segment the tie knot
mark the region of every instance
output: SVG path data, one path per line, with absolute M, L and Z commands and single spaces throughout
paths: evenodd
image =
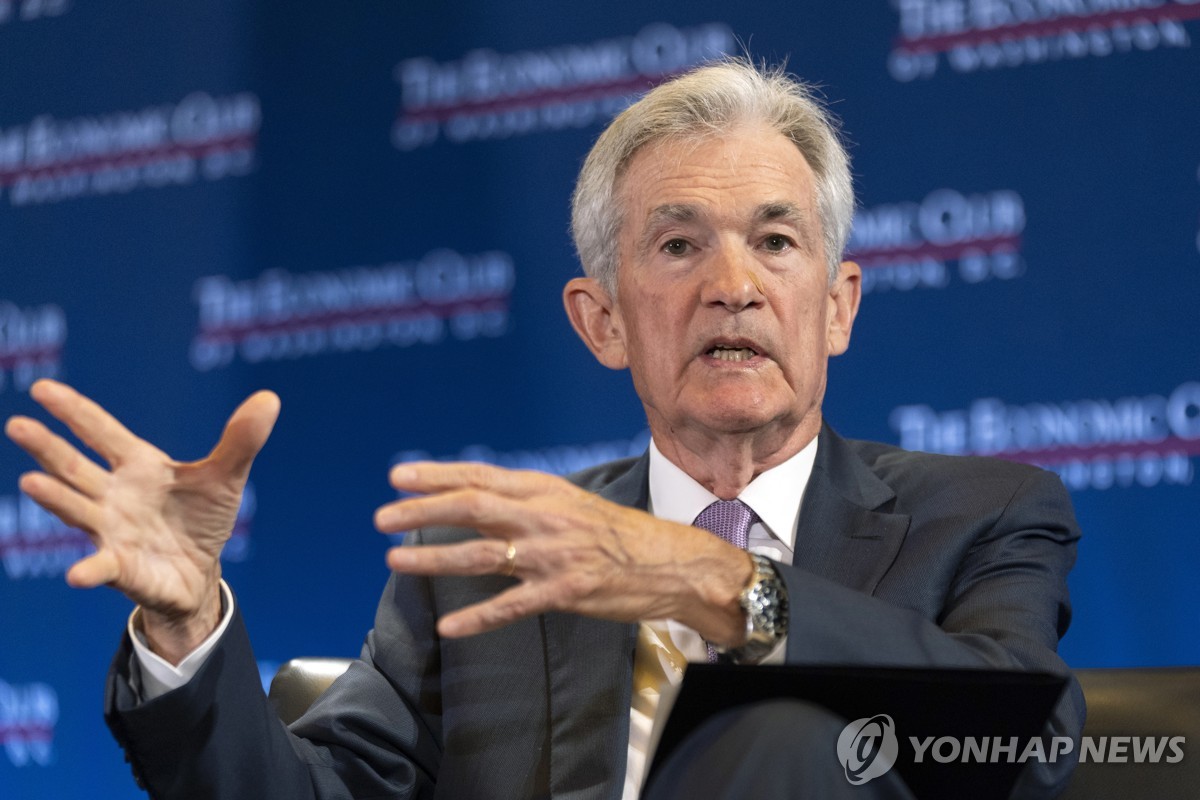
M 748 543 L 748 531 L 758 516 L 746 504 L 739 500 L 718 500 L 706 507 L 698 516 L 694 522 L 694 526 L 710 531 L 725 541 L 744 550 Z

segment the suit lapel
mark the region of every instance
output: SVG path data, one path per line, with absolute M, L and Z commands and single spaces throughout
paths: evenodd
M 893 562 L 907 533 L 911 520 L 908 515 L 893 513 L 889 510 L 895 496 L 891 488 L 881 481 L 846 442 L 825 425 L 820 434 L 816 462 L 805 493 L 797 528 L 794 565 L 863 593 L 872 594 Z
M 637 626 L 568 614 L 551 613 L 543 616 L 549 677 L 550 779 L 552 797 L 573 800 L 616 800 L 622 793 L 624 772 L 614 772 L 614 765 L 625 765 L 628 750 L 633 656 L 636 645 Z M 648 504 L 648 453 L 599 493 L 603 498 L 623 505 L 645 509 Z

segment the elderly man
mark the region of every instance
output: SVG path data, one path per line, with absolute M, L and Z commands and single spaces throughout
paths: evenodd
M 279 408 L 274 394 L 257 393 L 235 411 L 211 456 L 195 464 L 175 462 L 65 385 L 40 381 L 32 396 L 110 463 L 104 470 L 32 418 L 12 418 L 6 432 L 45 469 L 22 477 L 21 488 L 49 510 L 93 535 L 98 550 L 67 573 L 73 586 L 113 585 L 139 604 L 109 681 L 108 720 L 141 781 L 160 797 L 478 797 L 633 798 L 640 792 L 658 699 L 687 663 L 718 653 L 742 663 L 988 667 L 1067 672 L 1055 650 L 1069 618 L 1066 583 L 1078 534 L 1065 491 L 1048 473 L 1011 463 L 907 453 L 884 445 L 843 440 L 821 421 L 827 359 L 846 351 L 860 298 L 860 270 L 841 258 L 854 208 L 848 164 L 831 121 L 804 86 L 782 74 L 729 61 L 704 67 L 658 87 L 614 120 L 583 165 L 573 202 L 573 231 L 586 276 L 569 281 L 563 296 L 572 325 L 601 364 L 631 371 L 654 440 L 643 458 L 603 465 L 567 480 L 473 464 L 404 464 L 390 473 L 393 486 L 414 495 L 377 510 L 380 531 L 416 531 L 386 558 L 393 572 L 360 659 L 288 733 L 272 718 L 233 596 L 220 580 L 219 553 L 229 534 L 250 464 L 268 437 Z M 681 755 L 662 791 L 715 797 L 756 796 L 771 782 L 786 797 L 816 787 L 819 795 L 852 788 L 804 744 L 841 728 L 818 708 L 797 706 L 730 721 L 717 739 L 736 729 L 735 760 L 756 766 L 722 786 L 704 743 Z M 1070 773 L 1068 763 L 1029 766 L 1019 792 L 1050 797 Z M 1046 733 L 1079 736 L 1082 696 L 1072 683 Z M 895 777 L 872 785 L 881 796 L 908 796 Z

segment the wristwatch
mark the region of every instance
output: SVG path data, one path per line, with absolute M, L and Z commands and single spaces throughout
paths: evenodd
M 749 583 L 739 596 L 739 602 L 746 615 L 746 643 L 738 647 L 725 649 L 717 647 L 718 652 L 732 659 L 735 664 L 757 664 L 773 651 L 788 629 L 788 603 L 786 587 L 773 562 L 761 555 L 750 554 L 754 571 Z

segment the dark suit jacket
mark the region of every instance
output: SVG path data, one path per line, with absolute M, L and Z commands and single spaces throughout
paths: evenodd
M 425 579 L 392 576 L 359 660 L 287 733 L 262 696 L 257 669 L 239 616 L 191 683 L 141 706 L 130 686 L 130 644 L 125 640 L 110 674 L 106 705 L 109 724 L 142 782 L 158 797 L 287 798 L 402 797 L 619 799 L 624 778 L 636 626 L 556 612 L 525 620 L 499 631 L 459 640 L 439 640 L 433 625 L 440 615 L 492 595 L 512 582 L 503 577 Z M 826 427 L 801 511 L 793 565 L 781 567 L 793 609 L 786 657 L 790 663 L 1013 668 L 1066 673 L 1055 648 L 1069 621 L 1066 576 L 1074 560 L 1078 532 L 1065 489 L 1051 473 L 1002 461 L 918 454 L 875 443 L 845 441 Z M 646 508 L 648 457 L 600 465 L 575 477 L 576 482 L 618 503 Z M 1084 713 L 1082 694 L 1072 681 L 1046 734 L 1079 737 Z M 1069 764 L 1034 766 L 1023 777 L 1022 795 L 1048 798 L 1067 777 Z M 477 535 L 457 528 L 415 533 L 417 541 L 453 541 Z

